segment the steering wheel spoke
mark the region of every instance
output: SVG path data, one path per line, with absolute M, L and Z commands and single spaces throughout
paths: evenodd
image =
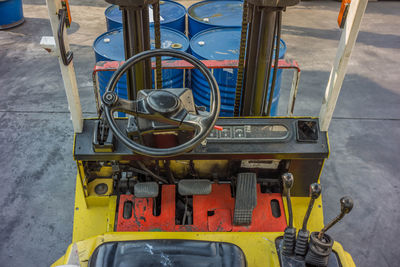
M 131 115 L 139 117 L 147 117 L 152 115 L 146 107 L 146 103 L 144 99 L 134 100 L 130 100 L 119 98 L 118 98 L 116 102 L 113 104 L 112 109 L 113 111 L 117 111 L 124 112 Z
M 190 130 L 191 129 L 195 129 L 197 133 L 203 131 L 203 129 L 209 126 L 208 124 L 207 126 L 208 116 L 197 114 L 187 113 L 186 117 L 183 120 L 181 125 L 181 129 L 186 130 L 186 129 Z

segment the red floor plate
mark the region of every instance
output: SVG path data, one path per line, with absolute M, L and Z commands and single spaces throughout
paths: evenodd
M 231 196 L 230 185 L 226 184 L 213 184 L 211 194 L 200 196 L 193 196 L 193 225 L 175 225 L 175 185 L 166 185 L 162 186 L 161 214 L 158 216 L 153 216 L 153 199 L 149 198 L 136 198 L 132 195 L 121 195 L 119 205 L 118 214 L 117 231 L 187 231 L 212 232 L 282 232 L 287 225 L 282 201 L 281 194 L 276 193 L 272 194 L 262 194 L 258 185 L 257 205 L 253 212 L 252 223 L 250 226 L 234 226 L 232 222 L 234 207 L 234 200 Z M 123 209 L 125 201 L 132 201 L 133 205 L 132 217 L 128 219 L 123 219 Z M 271 204 L 272 199 L 279 202 L 281 216 L 276 218 L 272 215 Z M 208 216 L 208 211 L 215 211 L 212 216 Z

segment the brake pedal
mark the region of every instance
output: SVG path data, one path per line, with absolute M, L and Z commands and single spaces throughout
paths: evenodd
M 257 177 L 255 173 L 239 173 L 237 178 L 236 195 L 234 212 L 233 225 L 250 225 L 251 223 L 253 210 L 257 204 Z
M 157 183 L 155 182 L 139 182 L 141 183 L 136 183 L 134 187 L 134 196 L 138 198 L 154 198 L 158 196 L 159 192 L 159 187 Z
M 212 186 L 210 181 L 209 180 L 199 179 L 183 179 L 178 182 L 178 190 L 179 194 L 183 196 L 198 195 L 206 195 L 210 194 L 212 190 Z

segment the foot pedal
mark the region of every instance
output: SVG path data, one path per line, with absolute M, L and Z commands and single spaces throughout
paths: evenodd
M 239 173 L 238 175 L 236 191 L 236 195 L 234 212 L 233 225 L 250 225 L 251 223 L 253 210 L 257 203 L 257 177 L 255 173 Z
M 207 195 L 211 193 L 212 189 L 211 183 L 209 180 L 197 179 L 183 179 L 178 182 L 178 190 L 179 194 L 183 196 L 196 195 Z
M 154 198 L 158 196 L 159 192 L 159 187 L 157 183 L 155 182 L 139 182 L 141 183 L 136 183 L 134 187 L 134 196 L 138 198 Z

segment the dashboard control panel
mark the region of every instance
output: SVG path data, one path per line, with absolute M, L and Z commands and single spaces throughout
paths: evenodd
M 272 124 L 266 125 L 249 124 L 245 125 L 224 125 L 222 130 L 213 129 L 209 136 L 207 138 L 208 141 L 221 141 L 225 140 L 230 141 L 234 141 L 236 140 L 241 141 L 245 140 L 252 141 L 281 141 L 286 140 L 289 136 L 289 132 L 288 128 L 284 125 L 280 124 Z

